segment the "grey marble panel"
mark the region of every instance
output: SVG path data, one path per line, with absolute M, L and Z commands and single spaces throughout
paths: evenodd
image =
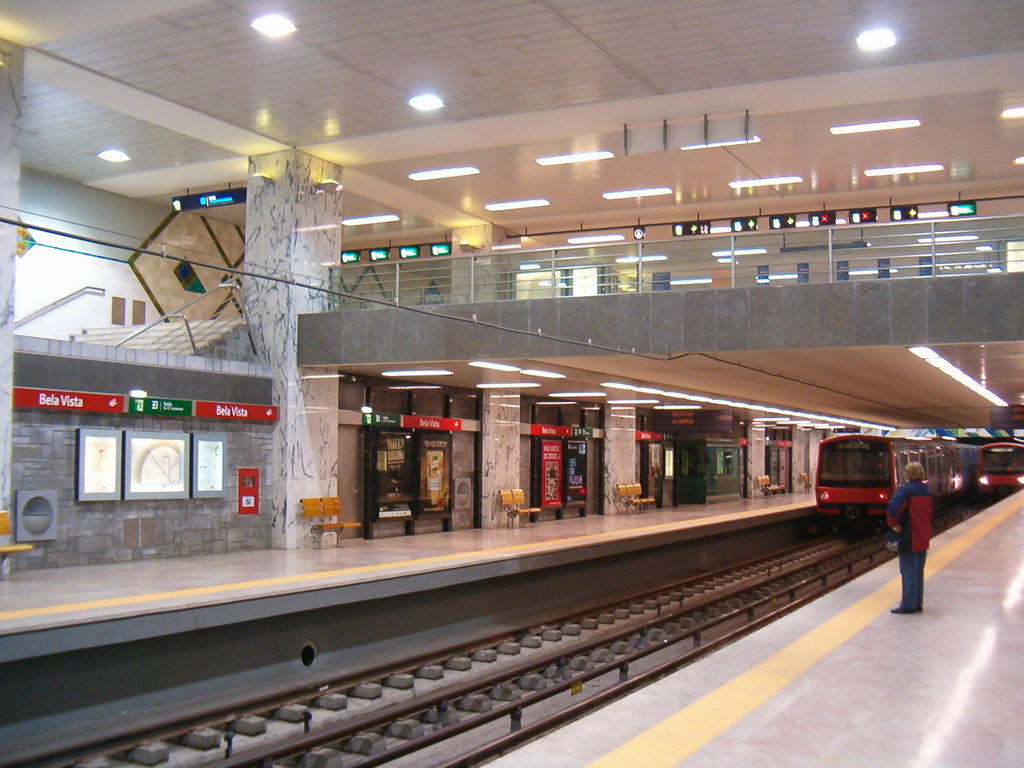
M 781 301 L 785 303 L 788 315 L 786 322 L 785 340 L 787 348 L 803 348 L 819 346 L 821 338 L 818 293 L 814 291 L 812 285 L 800 285 L 781 288 L 782 294 Z
M 967 305 L 966 281 L 956 278 L 928 279 L 927 307 L 928 325 L 928 335 L 931 343 L 957 342 L 964 339 L 964 331 L 968 314 Z
M 648 353 L 651 348 L 651 299 L 649 293 L 622 296 L 620 300 L 620 309 L 618 343 L 619 348 L 626 352 L 635 351 L 639 353 Z
M 889 280 L 877 280 L 873 281 L 859 281 L 854 284 L 854 312 L 857 320 L 853 330 L 852 338 L 849 343 L 858 346 L 887 345 L 891 343 L 892 311 L 890 284 Z
M 19 198 L 21 155 L 21 136 L 24 50 L 19 46 L 0 39 L 0 145 L 5 149 L 0 158 L 0 207 L 8 213 L 19 208 Z M 11 226 L 0 226 L 0 397 L 5 404 L 11 403 L 12 389 L 14 334 L 14 301 L 16 229 Z M 0 508 L 11 509 L 11 460 L 12 416 L 10 407 L 0 408 Z
M 751 346 L 763 346 L 753 342 L 755 327 L 764 321 L 760 315 L 759 307 L 767 308 L 773 306 L 771 293 L 773 289 L 769 287 L 762 289 L 716 290 L 713 294 L 716 300 L 715 313 L 716 336 L 713 349 L 745 349 Z
M 663 291 L 649 293 L 650 307 L 650 337 L 651 353 L 674 354 L 683 349 L 683 310 L 685 293 Z
M 846 346 L 850 344 L 851 333 L 856 321 L 854 302 L 854 291 L 849 283 L 837 284 L 803 286 L 803 289 L 814 295 L 818 309 L 817 319 L 820 338 L 816 346 Z
M 710 351 L 716 349 L 717 332 L 716 307 L 719 291 L 690 291 L 683 295 L 682 313 L 681 317 L 683 349 L 687 351 Z
M 1004 275 L 993 274 L 963 277 L 966 303 L 966 312 L 964 334 L 977 341 L 1020 341 L 1024 336 L 1024 274 Z
M 506 524 L 507 517 L 502 510 L 497 493 L 499 489 L 520 487 L 520 424 L 521 418 L 519 393 L 514 391 L 490 390 L 484 393 L 481 411 L 481 527 L 491 528 Z
M 504 328 L 526 331 L 526 334 L 500 332 L 499 344 L 491 354 L 508 357 L 527 356 L 531 354 L 535 337 L 530 335 L 536 330 L 530 326 L 529 311 L 529 302 L 519 301 L 511 301 L 499 303 L 499 314 L 497 322 Z

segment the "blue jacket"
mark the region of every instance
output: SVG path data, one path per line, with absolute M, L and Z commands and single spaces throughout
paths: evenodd
M 923 481 L 908 481 L 896 490 L 887 507 L 887 523 L 891 529 L 898 524 L 904 532 L 901 551 L 923 552 L 929 549 L 932 530 L 933 500 L 930 491 Z

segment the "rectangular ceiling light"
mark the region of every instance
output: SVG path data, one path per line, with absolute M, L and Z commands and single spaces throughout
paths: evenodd
M 691 410 L 700 409 L 702 406 L 697 405 L 671 404 L 655 405 L 654 410 Z
M 580 236 L 568 238 L 567 242 L 574 245 L 585 244 L 591 244 L 607 242 L 615 242 L 625 240 L 624 236 L 620 234 L 609 234 L 607 235 L 602 235 Z
M 666 195 L 672 194 L 672 189 L 667 187 L 657 187 L 653 188 L 646 188 L 627 190 L 620 190 L 603 193 L 602 198 L 609 200 L 615 200 Z
M 465 166 L 461 167 L 456 167 L 416 171 L 408 174 L 408 178 L 415 181 L 422 181 L 448 178 L 479 174 L 480 172 L 478 168 L 471 166 Z
M 880 131 L 894 130 L 915 127 L 919 127 L 922 123 L 917 119 L 899 119 L 895 120 L 865 123 L 834 126 L 829 129 L 831 134 L 838 135 L 861 133 Z
M 1014 106 L 1003 110 L 1000 114 L 1000 118 L 1009 119 L 1024 117 L 1024 106 Z
M 535 162 L 540 165 L 545 166 L 586 162 L 615 157 L 613 152 L 606 150 L 574 153 L 536 158 Z
M 428 376 L 438 376 L 453 375 L 452 371 L 444 369 L 412 369 L 410 370 L 398 370 L 382 371 L 380 375 L 388 377 L 405 377 Z
M 731 146 L 760 143 L 763 140 L 758 136 L 754 135 L 748 139 L 746 138 L 688 145 L 680 147 L 682 151 L 706 148 L 726 147 Z
M 740 189 L 788 184 L 803 182 L 803 177 L 795 175 L 791 176 L 786 176 L 752 179 L 729 181 L 729 186 L 734 189 Z
M 670 285 L 687 285 L 710 284 L 713 282 L 712 277 L 699 277 L 695 278 L 679 278 L 670 280 Z
M 607 397 L 606 393 L 598 391 L 582 391 L 578 392 L 553 392 L 549 395 L 554 398 L 571 398 L 594 397 Z
M 531 208 L 548 206 L 551 203 L 545 199 L 531 199 L 529 200 L 509 201 L 488 203 L 483 206 L 487 211 L 502 211 Z
M 475 367 L 506 372 L 516 372 L 521 371 L 519 367 L 513 365 L 486 361 L 469 361 L 467 365 Z
M 542 386 L 538 383 L 534 382 L 495 382 L 493 383 L 478 383 L 475 387 L 483 389 L 512 389 L 535 388 Z
M 863 174 L 870 177 L 885 176 L 895 176 L 904 174 L 934 172 L 944 170 L 944 165 L 940 164 L 924 164 L 917 165 L 881 168 L 866 169 Z
M 343 219 L 341 223 L 346 226 L 358 226 L 399 221 L 399 216 L 392 214 L 376 215 Z
M 539 369 L 523 369 L 521 372 L 522 375 L 533 376 L 543 378 L 561 379 L 566 377 L 566 375 L 558 372 L 550 371 Z

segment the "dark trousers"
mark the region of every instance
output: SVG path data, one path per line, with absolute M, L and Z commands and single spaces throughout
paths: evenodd
M 920 552 L 901 552 L 898 557 L 902 583 L 902 598 L 899 608 L 905 610 L 915 611 L 923 609 L 923 596 L 924 570 L 927 551 Z

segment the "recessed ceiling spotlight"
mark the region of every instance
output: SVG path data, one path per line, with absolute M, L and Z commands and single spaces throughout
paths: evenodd
M 1006 119 L 1020 118 L 1024 117 L 1024 106 L 1015 106 L 1001 110 L 1000 117 Z
M 408 178 L 415 181 L 433 180 L 479 174 L 480 172 L 478 168 L 471 166 L 457 167 L 416 171 L 408 174 Z
M 429 93 L 425 93 L 412 96 L 408 101 L 409 105 L 420 111 L 433 111 L 442 108 L 444 104 L 443 100 L 435 94 Z
M 343 219 L 341 223 L 346 226 L 358 226 L 399 221 L 399 217 L 394 214 L 382 214 L 355 218 Z
M 831 134 L 839 135 L 894 130 L 916 127 L 920 127 L 921 123 L 919 119 L 900 119 L 894 120 L 866 123 L 841 125 L 829 128 Z
M 944 170 L 943 164 L 924 164 L 917 165 L 894 167 L 865 169 L 864 175 L 869 177 L 886 176 L 896 176 L 905 174 L 918 173 L 935 172 Z
M 864 31 L 857 36 L 856 41 L 857 46 L 863 51 L 874 51 L 883 50 L 894 46 L 897 42 L 897 38 L 895 34 L 891 29 L 885 28 L 878 28 L 870 30 Z
M 254 19 L 249 26 L 264 35 L 271 38 L 279 38 L 290 34 L 296 31 L 296 27 L 291 20 L 279 14 L 269 14 Z
M 121 150 L 113 148 L 108 148 L 97 153 L 97 157 L 106 161 L 115 163 L 124 162 L 130 160 L 130 156 Z
M 614 191 L 603 193 L 602 198 L 609 200 L 613 200 L 637 198 L 672 194 L 672 189 L 667 187 L 656 187 L 654 188 L 646 188 Z
M 485 204 L 484 209 L 491 211 L 501 211 L 540 207 L 548 206 L 551 203 L 545 199 L 531 199 L 515 201 L 495 202 Z
M 800 176 L 795 175 L 791 176 L 786 176 L 751 179 L 729 181 L 729 186 L 734 189 L 741 189 L 766 186 L 772 186 L 802 182 L 805 180 Z
M 618 234 L 610 234 L 606 235 L 597 235 L 570 237 L 566 240 L 570 244 L 578 245 L 583 244 L 591 244 L 607 242 L 614 242 L 621 241 L 625 239 L 624 235 Z
M 586 162 L 615 157 L 613 152 L 606 150 L 574 153 L 536 158 L 535 162 L 540 165 L 545 166 Z

